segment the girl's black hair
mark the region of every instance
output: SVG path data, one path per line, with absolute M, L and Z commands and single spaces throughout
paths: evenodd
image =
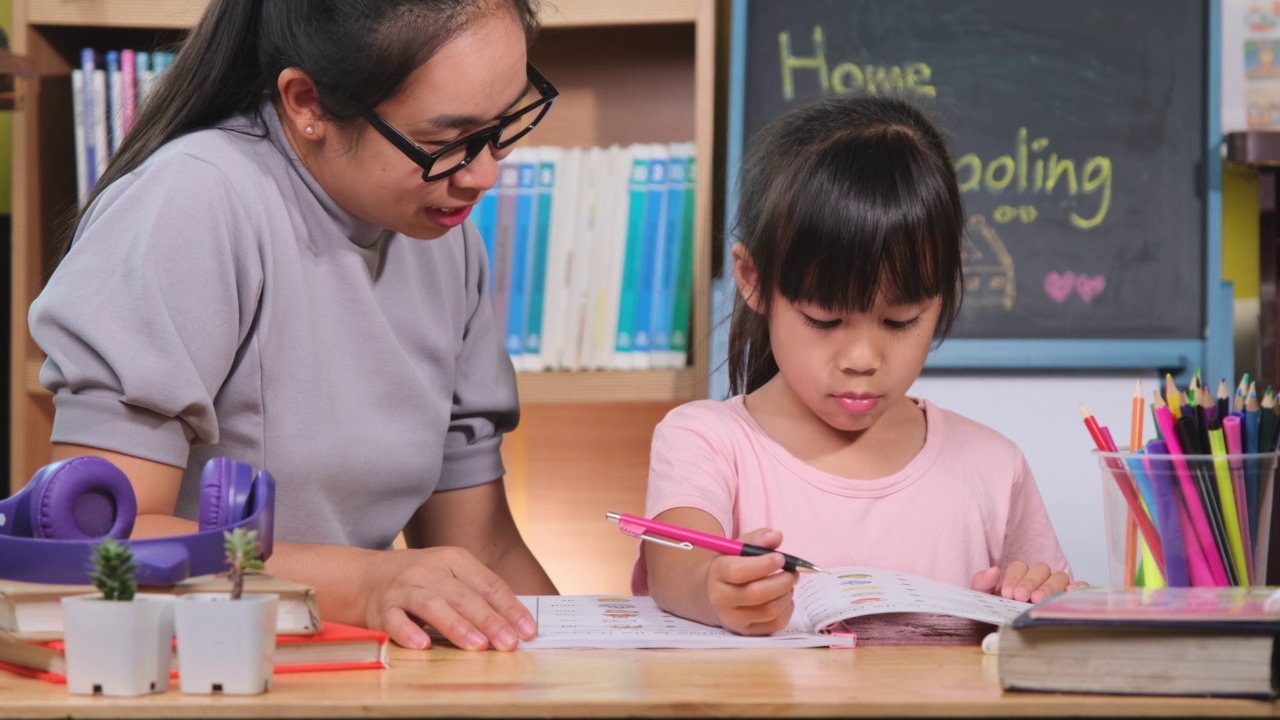
M 211 125 L 236 113 L 260 113 L 262 99 L 278 95 L 276 83 L 281 71 L 297 67 L 314 81 L 325 119 L 336 124 L 351 124 L 396 94 L 410 75 L 483 13 L 506 9 L 514 13 L 525 28 L 527 43 L 538 33 L 537 0 L 213 0 L 188 36 L 155 91 L 143 102 L 136 122 L 77 214 L 62 243 L 64 252 L 85 210 L 110 184 L 133 171 L 164 144 L 184 134 Z
M 868 312 L 882 293 L 894 303 L 913 303 L 941 297 L 941 312 L 934 338 L 940 343 L 953 324 L 962 300 L 961 239 L 964 228 L 964 213 L 954 169 L 942 135 L 918 108 L 898 97 L 862 95 L 824 98 L 791 111 L 761 130 L 753 139 L 741 168 L 738 216 L 735 231 L 759 271 L 756 287 L 761 313 L 754 312 L 741 297 L 737 299 L 730 327 L 728 359 L 731 393 L 753 392 L 778 372 L 770 346 L 767 312 L 775 291 L 788 301 L 810 303 L 839 313 Z

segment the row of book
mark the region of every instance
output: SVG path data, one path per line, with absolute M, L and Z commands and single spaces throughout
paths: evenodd
M 499 184 L 478 203 L 473 216 L 489 253 L 492 299 L 500 332 L 516 368 L 523 371 L 682 368 L 687 361 L 693 277 L 695 156 L 692 142 L 584 148 L 520 147 L 500 163 Z
M 71 73 L 74 136 L 77 170 L 77 190 L 81 200 L 85 199 L 103 173 L 110 158 L 118 149 L 126 133 L 131 129 L 137 110 L 158 79 L 173 62 L 174 53 L 161 51 L 152 52 L 129 49 L 99 52 L 92 48 L 81 48 L 81 66 Z

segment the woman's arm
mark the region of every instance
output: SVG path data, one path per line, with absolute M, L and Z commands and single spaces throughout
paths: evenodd
M 558 591 L 524 541 L 510 512 L 503 481 L 499 480 L 461 489 L 434 493 L 411 519 L 405 530 L 405 539 L 410 548 L 457 547 L 467 550 L 504 580 L 519 595 L 555 595 Z

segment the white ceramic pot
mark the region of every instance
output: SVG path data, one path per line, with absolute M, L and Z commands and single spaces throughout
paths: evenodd
M 221 593 L 192 593 L 175 599 L 175 616 L 180 690 L 188 694 L 258 694 L 271 689 L 275 646 L 278 594 L 245 594 L 238 600 L 231 600 L 229 595 Z
M 133 696 L 165 691 L 169 688 L 174 631 L 174 597 L 166 595 L 137 594 L 132 601 L 105 601 L 100 594 L 62 597 L 67 684 L 70 694 Z

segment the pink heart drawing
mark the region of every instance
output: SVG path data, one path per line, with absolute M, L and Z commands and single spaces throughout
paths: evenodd
M 1106 283 L 1106 278 L 1102 275 L 1090 276 L 1083 274 L 1076 275 L 1075 289 L 1079 296 L 1088 304 L 1105 289 Z
M 1076 282 L 1076 275 L 1071 270 L 1061 274 L 1052 270 L 1044 279 L 1044 288 L 1046 293 L 1058 303 L 1065 302 L 1075 288 Z

